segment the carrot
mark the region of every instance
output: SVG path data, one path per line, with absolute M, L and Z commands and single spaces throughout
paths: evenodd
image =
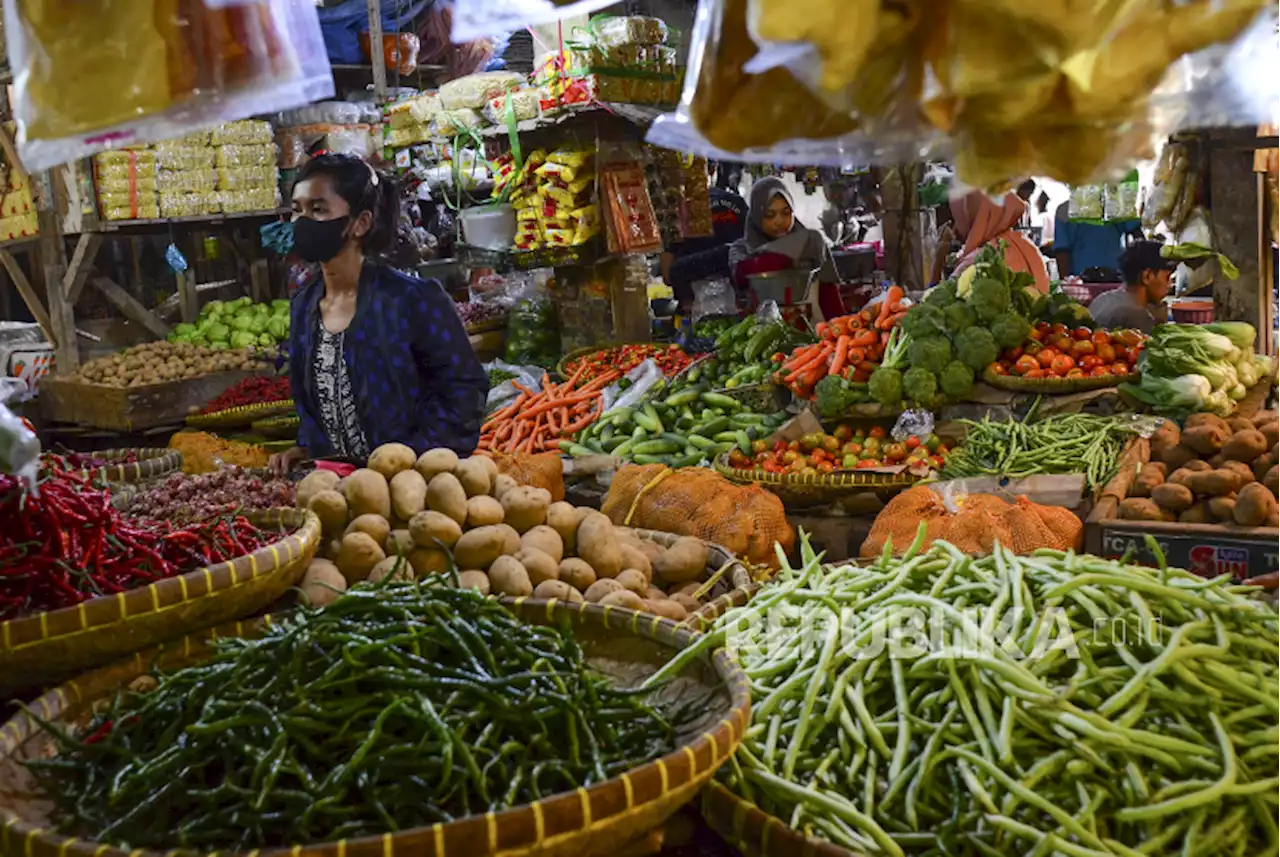
M 891 307 L 894 303 L 900 302 L 904 296 L 904 291 L 898 285 L 892 285 L 887 291 L 880 307 L 876 322 L 876 327 L 880 327 L 881 323 L 892 314 Z
M 901 321 L 907 313 L 903 311 L 886 316 L 876 322 L 876 327 L 881 330 L 888 330 Z
M 828 371 L 828 375 L 837 375 L 844 366 L 846 362 L 851 341 L 850 336 L 843 335 L 838 338 L 834 356 Z
M 859 333 L 853 338 L 850 344 L 854 347 L 866 347 L 875 343 L 878 339 L 878 334 L 873 330 L 867 330 Z
M 815 330 L 818 337 L 822 339 L 827 339 L 830 328 L 830 324 L 825 321 L 817 323 Z
M 866 349 L 859 347 L 850 347 L 847 356 L 846 365 L 850 363 L 856 363 L 865 360 L 867 356 Z
M 822 348 L 822 344 L 815 344 L 800 347 L 793 352 L 791 359 L 782 364 L 782 369 L 785 371 L 793 370 L 811 360 L 814 354 Z

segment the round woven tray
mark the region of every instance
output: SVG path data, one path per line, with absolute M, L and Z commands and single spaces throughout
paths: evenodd
M 472 335 L 495 331 L 506 328 L 508 321 L 507 317 L 504 315 L 484 321 L 465 325 L 466 334 Z
M 91 471 L 91 475 L 101 476 L 104 481 L 130 483 L 163 477 L 180 470 L 182 465 L 182 455 L 180 451 L 167 448 L 120 448 L 94 451 L 91 455 L 109 462 L 115 458 L 122 458 L 131 453 L 136 455 L 137 461 L 115 464 L 108 464 Z
M 1136 372 L 1123 376 L 1114 375 L 1076 378 L 1029 378 L 1013 375 L 998 375 L 989 368 L 983 371 L 982 379 L 987 385 L 1001 389 L 1015 392 L 1049 394 L 1066 394 L 1089 391 L 1114 387 L 1122 383 L 1140 381 L 1140 375 Z
M 267 402 L 230 408 L 210 413 L 189 414 L 185 421 L 188 426 L 201 429 L 247 427 L 257 420 L 293 411 L 295 402 L 291 399 Z
M 250 426 L 250 430 L 272 438 L 295 438 L 300 424 L 300 417 L 295 413 L 277 415 L 255 420 Z
M 298 581 L 320 540 L 321 524 L 313 512 L 283 508 L 246 514 L 250 521 L 266 529 L 296 528 L 295 532 L 244 556 L 108 597 L 99 597 L 68 607 L 0 622 L 0 697 L 24 688 L 44 686 L 185 633 L 252 614 L 270 605 Z
M 864 471 L 845 471 L 827 474 L 777 474 L 758 469 L 742 470 L 729 467 L 727 455 L 719 457 L 712 463 L 716 471 L 731 481 L 741 484 L 756 484 L 778 495 L 786 505 L 816 505 L 833 502 L 849 495 L 868 492 L 882 495 L 895 494 L 921 481 L 922 477 L 905 472 L 894 474 L 875 473 Z
M 690 801 L 736 749 L 750 720 L 750 693 L 746 676 L 724 649 L 698 660 L 668 687 L 673 694 L 717 689 L 704 715 L 680 735 L 678 750 L 602 783 L 503 811 L 374 837 L 261 852 L 265 855 L 305 854 L 309 857 L 466 857 L 532 855 L 543 857 L 596 857 L 613 855 L 667 820 L 678 808 Z M 568 619 L 592 663 L 609 675 L 625 671 L 628 684 L 653 671 L 696 638 L 696 633 L 667 619 L 618 608 L 544 601 L 512 601 L 505 606 L 525 621 L 550 625 Z M 48 803 L 36 789 L 22 760 L 50 755 L 52 741 L 25 709 L 0 728 L 0 854 L 40 857 L 128 857 L 129 851 L 52 833 Z M 199 662 L 207 652 L 205 641 L 214 636 L 251 636 L 272 619 L 268 617 L 186 637 L 160 653 L 154 650 L 78 678 L 40 697 L 27 707 L 47 721 L 67 726 L 83 720 L 94 702 L 156 666 L 170 668 Z
M 754 804 L 739 797 L 714 779 L 702 791 L 699 804 L 701 814 L 711 828 L 747 857 L 857 857 L 862 856 L 827 841 L 807 836 L 776 817 L 766 814 Z
M 629 345 L 642 345 L 659 347 L 651 342 L 643 342 L 641 343 L 618 343 L 606 345 L 589 346 L 573 350 L 563 355 L 555 367 L 554 371 L 562 379 L 568 379 L 572 373 L 567 371 L 567 367 L 576 360 L 595 353 L 612 349 L 625 347 Z

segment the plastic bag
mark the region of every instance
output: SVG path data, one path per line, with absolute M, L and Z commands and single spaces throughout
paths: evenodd
M 653 359 L 646 359 L 629 371 L 623 378 L 607 387 L 603 394 L 603 414 L 616 407 L 632 407 L 640 403 L 651 389 L 665 381 L 665 374 Z
M 28 428 L 24 421 L 0 403 L 0 472 L 18 475 L 27 485 L 33 485 L 36 481 L 40 452 L 40 443 L 35 433 Z M 25 384 L 17 382 L 25 391 Z
M 172 12 L 158 15 L 156 4 L 131 0 L 88 0 L 70 5 L 52 0 L 5 0 L 5 34 L 14 75 L 13 100 L 19 156 L 30 172 L 108 149 L 145 141 L 169 139 L 210 124 L 293 108 L 333 95 L 332 75 L 322 40 L 315 5 L 309 0 L 249 0 L 232 4 L 190 4 L 161 7 Z
M 560 340 L 554 305 L 545 289 L 531 284 L 522 297 L 515 304 L 508 314 L 507 339 L 505 357 L 508 363 L 537 365 L 547 369 L 554 366 L 560 355 Z
M 542 378 L 546 371 L 542 366 L 518 365 L 501 360 L 495 360 L 482 365 L 486 372 L 500 371 L 514 376 L 490 388 L 486 401 L 486 412 L 491 413 L 512 401 L 521 394 L 514 384 L 518 383 L 527 388 L 532 389 L 540 386 Z
M 696 281 L 692 286 L 694 297 L 692 312 L 692 318 L 695 323 L 704 317 L 722 315 L 735 315 L 737 310 L 737 302 L 736 291 L 728 278 L 721 277 Z
M 465 0 L 452 6 L 451 40 L 456 44 L 489 37 L 505 35 L 511 32 L 574 16 L 591 14 L 614 4 L 616 0 L 509 0 Z

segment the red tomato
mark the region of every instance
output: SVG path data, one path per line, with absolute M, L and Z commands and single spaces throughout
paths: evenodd
M 1014 367 L 1014 370 L 1018 375 L 1025 376 L 1031 371 L 1039 370 L 1040 366 L 1039 361 L 1033 356 L 1029 354 L 1024 354 L 1019 358 Z
M 1024 373 L 1023 377 L 1030 378 L 1043 378 L 1047 376 L 1045 370 L 1038 368 Z
M 882 439 L 887 436 L 887 431 L 881 426 L 875 426 L 868 431 L 868 436 L 872 438 Z
M 791 440 L 787 445 L 787 449 L 798 454 L 801 448 L 800 440 Z
M 881 466 L 878 459 L 865 459 L 858 461 L 855 469 L 866 469 L 875 468 Z
M 1070 378 L 1075 378 L 1086 377 L 1086 373 L 1082 368 L 1077 367 L 1068 371 L 1065 377 Z
M 1096 348 L 1092 340 L 1087 339 L 1074 342 L 1071 347 L 1071 353 L 1078 358 L 1086 355 L 1095 353 Z
M 1037 361 L 1040 367 L 1048 369 L 1051 366 L 1054 359 L 1060 356 L 1060 352 L 1052 348 L 1045 348 L 1035 355 Z
M 1069 329 L 1063 324 L 1059 323 L 1053 323 L 1050 327 L 1051 332 L 1057 334 L 1064 334 L 1069 333 Z
M 830 473 L 835 471 L 835 465 L 830 461 L 822 461 L 817 468 L 820 473 Z
M 1075 367 L 1075 361 L 1068 355 L 1063 354 L 1055 357 L 1050 365 L 1050 369 L 1055 373 L 1060 374 L 1064 374 L 1071 369 Z
M 912 435 L 905 438 L 904 444 L 908 450 L 915 450 L 920 446 L 921 440 L 918 436 Z
M 836 438 L 843 442 L 849 440 L 853 435 L 853 430 L 848 424 L 843 424 L 838 426 L 833 433 Z
M 932 455 L 929 460 L 933 467 L 941 470 L 945 464 L 945 460 L 942 455 Z
M 1095 340 L 1095 352 L 1100 359 L 1105 363 L 1112 363 L 1116 361 L 1116 348 L 1108 342 L 1098 343 Z
M 1024 350 L 1022 346 L 1017 346 L 1017 347 L 1006 349 L 1002 355 L 1002 359 L 1012 362 L 1016 361 L 1022 354 Z
M 1046 340 L 1046 346 L 1062 351 L 1066 351 L 1070 349 L 1073 341 L 1068 335 L 1062 334 L 1054 334 Z
M 1035 342 L 1041 342 L 1048 334 L 1047 329 L 1036 328 L 1029 332 L 1028 337 Z
M 994 362 L 988 367 L 995 375 L 1007 375 L 1010 373 L 1011 367 L 1005 362 Z
M 1079 367 L 1087 372 L 1098 366 L 1104 362 L 1096 355 L 1084 355 L 1079 361 Z
M 1044 344 L 1041 341 L 1033 340 L 1028 342 L 1024 343 L 1024 355 L 1028 354 L 1033 356 L 1037 354 L 1044 348 Z
M 1114 362 L 1110 368 L 1112 374 L 1119 376 L 1127 376 L 1130 372 L 1130 368 L 1128 364 L 1124 362 Z
M 1040 321 L 1036 323 L 1033 329 L 1038 331 L 1047 332 L 1051 330 L 1051 325 L 1047 322 Z
M 1112 342 L 1112 338 L 1110 332 L 1099 330 L 1092 333 L 1092 339 L 1096 345 L 1111 344 Z
M 1093 331 L 1086 327 L 1081 326 L 1075 328 L 1071 333 L 1072 338 L 1078 340 L 1084 340 L 1091 339 L 1093 335 Z
M 1111 374 L 1109 366 L 1104 365 L 1095 366 L 1090 372 L 1090 376 L 1095 377 L 1109 376 Z
M 1131 367 L 1136 365 L 1142 353 L 1141 348 L 1134 348 L 1129 350 L 1127 361 Z
M 1113 348 L 1115 352 L 1116 360 L 1121 361 L 1128 361 L 1129 349 L 1121 344 L 1114 344 Z
M 1047 369 L 1049 370 L 1044 370 L 1044 377 L 1052 379 L 1060 379 L 1063 377 L 1060 373 L 1056 372 L 1051 369 Z

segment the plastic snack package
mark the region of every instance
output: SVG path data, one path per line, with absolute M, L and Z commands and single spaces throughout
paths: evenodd
M 176 191 L 174 192 L 161 192 L 159 199 L 159 208 L 162 215 L 167 218 L 178 217 L 192 217 L 207 213 L 208 200 L 200 194 Z
M 160 210 L 153 197 L 148 201 L 126 201 L 122 203 L 99 200 L 100 210 L 100 216 L 105 220 L 111 221 L 145 219 L 156 219 L 160 217 Z
M 221 211 L 225 213 L 241 213 L 274 211 L 280 207 L 280 198 L 278 188 L 271 187 L 248 190 L 228 191 L 215 192 L 216 203 Z
M 574 168 L 580 167 L 586 164 L 594 154 L 588 150 L 561 147 L 554 150 L 546 156 L 548 162 Z M 572 181 L 571 177 L 565 181 Z
M 273 143 L 273 135 L 271 123 L 260 120 L 241 120 L 227 123 L 214 127 L 210 132 L 209 145 L 215 146 L 228 145 L 268 145 Z
M 155 142 L 149 148 L 158 153 L 162 153 L 177 150 L 201 149 L 210 146 L 210 129 L 201 129 L 189 133 Z
M 18 192 L 6 194 L 0 199 L 0 216 L 7 217 L 21 216 L 34 210 L 34 204 L 29 193 Z
M 465 2 L 454 4 L 450 28 L 450 38 L 457 45 L 475 40 L 508 35 L 514 31 L 579 15 L 589 15 L 613 4 L 617 0 L 485 0 L 485 2 Z
M 505 125 L 510 121 L 518 122 L 538 118 L 540 96 L 537 90 L 530 89 L 511 92 L 487 101 L 482 110 L 482 115 L 493 125 Z
M 1092 185 L 1071 188 L 1069 204 L 1069 217 L 1084 219 L 1102 219 L 1104 215 L 1104 190 L 1102 186 Z
M 234 3 L 180 3 L 175 0 L 89 0 L 71 5 L 53 0 L 5 0 L 6 36 L 14 76 L 13 101 L 19 154 L 28 169 L 43 169 L 109 148 L 176 137 L 190 130 L 251 115 L 293 108 L 333 94 L 332 78 L 314 4 L 307 0 L 246 0 Z
M 453 110 L 442 110 L 431 119 L 428 127 L 431 136 L 437 138 L 451 138 L 468 129 L 475 128 L 483 124 L 483 119 L 478 111 L 474 109 L 455 109 Z
M 208 146 L 202 147 L 178 147 L 156 150 L 156 163 L 162 170 L 189 170 L 212 169 L 215 163 L 216 151 Z
M 266 144 L 238 145 L 224 145 L 216 148 L 216 163 L 218 167 L 233 166 L 262 166 L 275 165 L 277 158 L 277 153 L 274 142 Z
M 217 190 L 222 191 L 228 191 L 245 189 L 252 190 L 274 186 L 278 179 L 278 172 L 274 166 L 250 166 L 246 167 L 222 167 L 217 170 Z
M 95 167 L 99 170 L 110 167 L 134 167 L 141 168 L 147 166 L 154 170 L 157 159 L 156 152 L 147 149 L 137 148 L 130 148 L 120 150 L 103 152 L 93 156 Z
M 610 16 L 603 15 L 593 18 L 589 23 L 588 28 L 598 45 L 605 47 L 634 44 L 643 45 L 654 45 L 666 43 L 668 33 L 667 25 L 660 18 L 644 16 Z
M 602 170 L 602 199 L 607 203 L 612 229 L 611 233 L 618 245 L 619 251 L 626 253 L 640 253 L 659 252 L 662 248 L 661 238 L 644 174 L 638 164 L 632 163 L 610 164 Z
M 461 77 L 443 84 L 437 93 L 443 108 L 447 110 L 469 109 L 478 110 L 491 100 L 511 91 L 516 91 L 525 85 L 526 79 L 523 75 L 513 72 L 482 72 Z
M 185 192 L 208 191 L 216 189 L 218 182 L 218 171 L 214 169 L 201 169 L 197 170 L 166 171 L 162 170 L 158 175 L 158 187 L 163 192 Z
M 127 193 L 133 191 L 139 191 L 153 193 L 158 190 L 158 178 L 154 173 L 147 175 L 138 174 L 130 175 L 123 175 L 113 172 L 98 172 L 94 183 L 99 193 Z

